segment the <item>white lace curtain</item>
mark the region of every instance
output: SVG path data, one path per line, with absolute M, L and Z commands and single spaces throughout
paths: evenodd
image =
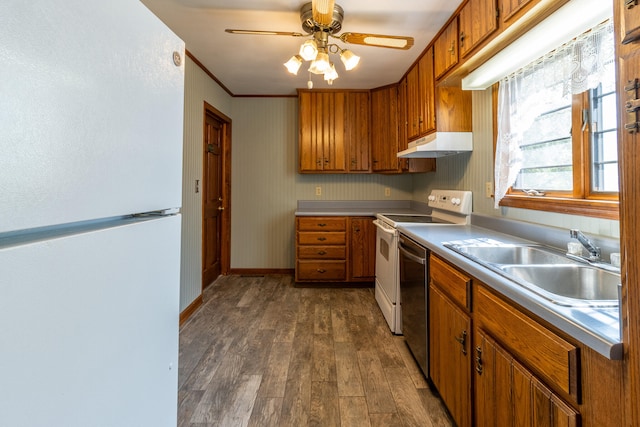
M 498 103 L 498 133 L 495 163 L 495 208 L 499 208 L 499 203 L 516 179 L 522 164 L 522 154 L 520 148 L 523 134 L 532 124 L 535 118 L 543 112 L 552 109 L 554 104 L 566 96 L 580 93 L 598 86 L 609 67 L 614 67 L 614 56 L 613 22 L 608 20 L 550 53 L 504 78 L 499 82 Z

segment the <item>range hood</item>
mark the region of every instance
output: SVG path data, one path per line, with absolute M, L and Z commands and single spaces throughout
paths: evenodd
M 437 158 L 472 151 L 473 146 L 472 139 L 472 132 L 434 132 L 409 143 L 409 148 L 398 153 L 396 157 L 403 158 Z

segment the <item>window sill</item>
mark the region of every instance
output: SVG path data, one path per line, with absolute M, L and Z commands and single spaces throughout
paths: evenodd
M 544 211 L 575 215 L 587 216 L 606 219 L 619 220 L 619 201 L 601 200 L 574 199 L 555 197 L 537 197 L 514 195 L 506 195 L 500 202 L 500 206 Z

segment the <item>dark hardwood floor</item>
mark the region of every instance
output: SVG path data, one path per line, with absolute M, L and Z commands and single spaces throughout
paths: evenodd
M 452 424 L 439 398 L 432 393 L 401 337 L 391 334 L 375 301 L 373 288 L 295 288 L 290 275 L 260 277 L 221 276 L 204 292 L 204 304 L 180 330 L 179 393 L 179 426 L 324 426 L 448 426 Z

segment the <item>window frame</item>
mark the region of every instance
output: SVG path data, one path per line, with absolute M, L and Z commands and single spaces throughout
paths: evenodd
M 582 129 L 582 109 L 588 108 L 590 100 L 588 91 L 572 97 L 572 130 L 573 192 L 548 192 L 543 196 L 530 196 L 524 193 L 514 192 L 511 187 L 499 204 L 502 207 L 511 207 L 608 219 L 619 220 L 619 193 L 592 193 L 591 188 L 590 176 L 591 172 L 591 159 L 589 137 L 590 130 L 588 126 Z M 498 92 L 499 82 L 492 86 L 494 165 L 498 130 Z M 580 112 L 576 115 L 576 108 Z

